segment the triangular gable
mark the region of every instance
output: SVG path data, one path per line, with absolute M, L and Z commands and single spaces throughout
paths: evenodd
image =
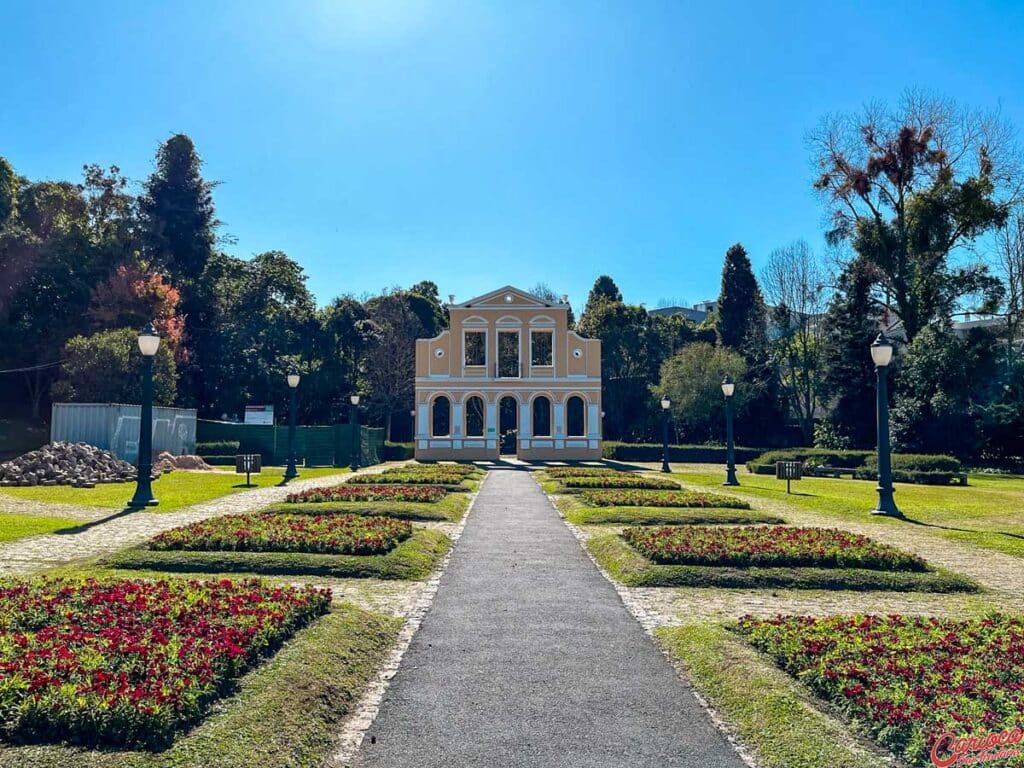
M 458 308 L 489 307 L 559 307 L 564 305 L 557 303 L 552 303 L 512 286 L 503 287 L 454 306 Z

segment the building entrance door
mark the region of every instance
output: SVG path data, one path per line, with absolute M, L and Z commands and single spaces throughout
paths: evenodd
M 499 400 L 499 419 L 500 455 L 516 455 L 518 440 L 518 402 L 513 396 L 505 396 Z

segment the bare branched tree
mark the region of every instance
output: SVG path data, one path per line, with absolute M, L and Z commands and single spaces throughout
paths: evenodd
M 1006 315 L 1007 338 L 1010 354 L 1014 355 L 1017 347 L 1021 341 L 1021 332 L 1024 325 L 1024 208 L 1018 208 L 1004 229 L 1000 231 L 997 237 L 998 268 L 1003 280 L 1005 288 L 1004 304 Z
M 798 419 L 807 445 L 813 440 L 815 414 L 820 404 L 823 372 L 822 318 L 827 309 L 830 285 L 833 281 L 829 269 L 805 241 L 799 240 L 771 253 L 761 276 L 761 284 L 770 307 L 772 353 L 782 389 L 793 413 Z
M 404 295 L 400 293 L 390 293 L 371 302 L 368 307 L 372 331 L 372 339 L 364 361 L 364 376 L 369 392 L 371 404 L 379 410 L 385 425 L 385 438 L 390 441 L 392 416 L 396 413 L 411 409 L 413 404 L 415 381 L 415 348 L 417 339 L 425 336 L 423 324 L 410 307 Z

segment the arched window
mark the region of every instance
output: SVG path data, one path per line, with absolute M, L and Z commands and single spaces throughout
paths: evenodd
M 467 437 L 484 437 L 484 402 L 482 398 L 474 395 L 467 399 L 465 405 L 465 411 L 466 427 L 465 432 Z
M 442 395 L 437 397 L 433 402 L 432 411 L 432 429 L 431 434 L 435 437 L 446 437 L 450 435 L 451 429 L 451 402 L 447 397 Z
M 567 433 L 567 437 L 581 437 L 586 435 L 585 424 L 585 406 L 582 398 L 578 396 L 573 396 L 568 399 L 566 407 Z
M 533 435 L 540 437 L 550 437 L 552 433 L 551 430 L 551 400 L 545 396 L 539 396 L 533 400 Z

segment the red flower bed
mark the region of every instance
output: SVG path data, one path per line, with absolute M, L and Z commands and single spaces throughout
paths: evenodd
M 430 503 L 439 501 L 448 493 L 443 487 L 431 485 L 416 486 L 412 485 L 344 485 L 315 488 L 291 494 L 286 497 L 287 503 L 343 502 L 371 502 L 383 501 L 406 502 L 425 502 Z
M 942 765 L 967 764 L 950 762 L 951 745 L 962 736 L 984 736 L 989 733 L 1017 729 L 1024 723 L 1024 619 L 997 615 L 969 621 L 919 617 L 886 616 L 778 617 L 767 621 L 746 616 L 739 622 L 738 631 L 782 667 L 869 731 L 873 737 L 914 765 L 930 765 L 933 746 Z M 1020 733 L 1018 729 L 1016 748 L 1020 749 Z M 1006 765 L 1008 761 L 1000 760 L 991 764 Z
M 577 489 L 605 489 L 627 488 L 657 490 L 678 490 L 680 487 L 678 483 L 667 479 L 650 477 L 628 473 L 620 475 L 610 475 L 574 477 L 567 477 L 560 480 L 566 488 Z
M 697 565 L 745 567 L 767 567 L 782 566 L 917 571 L 927 570 L 926 563 L 918 557 L 860 535 L 834 529 L 754 526 L 748 527 L 669 526 L 660 528 L 636 527 L 626 529 L 622 535 L 630 544 L 647 557 L 659 563 Z
M 276 513 L 266 514 L 255 513 L 211 518 L 158 534 L 150 541 L 149 548 L 157 550 L 203 550 L 297 552 L 333 554 L 373 555 L 386 553 L 413 534 L 410 522 L 386 517 L 330 514 L 321 515 Z
M 583 491 L 579 497 L 587 504 L 593 506 L 671 507 L 718 508 L 750 509 L 749 503 L 733 497 L 719 494 L 678 490 L 674 491 L 653 491 L 622 489 L 602 490 Z
M 329 610 L 329 590 L 273 586 L 254 581 L 165 581 L 48 579 L 0 582 L 0 732 L 6 740 L 162 747 L 170 742 L 176 729 L 200 719 L 212 701 L 225 693 L 232 681 L 299 628 Z

